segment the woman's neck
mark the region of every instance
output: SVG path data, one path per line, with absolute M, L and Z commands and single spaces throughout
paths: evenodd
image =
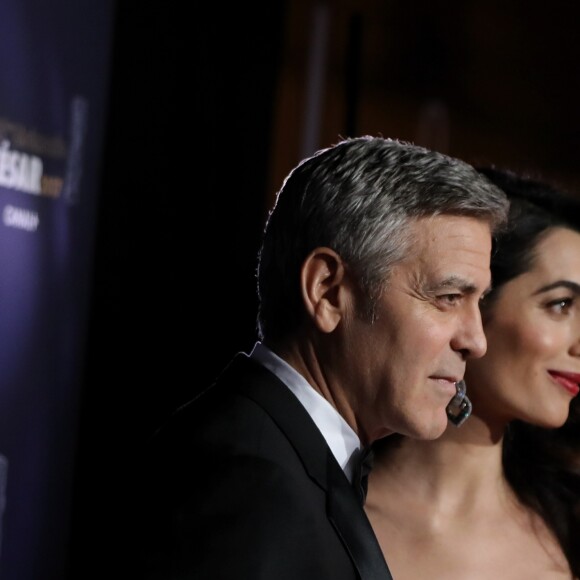
M 387 439 L 377 447 L 375 464 L 369 480 L 369 494 L 366 502 L 371 507 L 378 498 L 374 495 L 385 489 L 395 490 L 394 497 L 407 497 L 418 503 L 428 506 L 435 519 L 446 513 L 451 519 L 458 514 L 466 516 L 468 512 L 488 510 L 493 506 L 505 509 L 505 501 L 512 503 L 513 493 L 503 476 L 502 459 L 503 426 L 492 429 L 478 417 L 473 416 L 459 428 L 450 425 L 441 437 L 433 441 L 415 440 L 403 437 L 392 442 Z

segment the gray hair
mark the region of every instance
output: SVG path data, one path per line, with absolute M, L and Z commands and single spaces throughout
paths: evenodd
M 379 137 L 363 136 L 346 139 L 303 160 L 286 177 L 266 222 L 257 270 L 259 306 L 258 317 L 258 333 L 261 338 L 280 338 L 289 334 L 299 325 L 304 313 L 300 300 L 299 273 L 303 261 L 314 248 L 324 246 L 337 252 L 359 279 L 361 288 L 372 303 L 385 287 L 391 268 L 406 256 L 412 242 L 409 225 L 419 218 L 441 214 L 470 216 L 487 221 L 493 233 L 505 225 L 509 204 L 504 193 L 468 164 L 458 159 L 405 142 Z

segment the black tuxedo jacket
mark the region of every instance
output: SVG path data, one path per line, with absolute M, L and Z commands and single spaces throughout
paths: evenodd
M 241 352 L 233 360 L 210 389 L 180 409 L 158 433 L 146 457 L 146 493 L 141 506 L 146 516 L 139 526 L 142 533 L 141 554 L 144 565 L 142 577 L 158 580 L 182 579 L 283 580 L 392 580 L 376 538 L 351 486 L 318 429 L 299 401 L 275 375 Z

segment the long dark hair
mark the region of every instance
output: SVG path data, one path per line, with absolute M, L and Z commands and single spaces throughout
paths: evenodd
M 503 447 L 503 467 L 506 478 L 522 503 L 528 506 L 541 516 L 559 541 L 574 576 L 580 578 L 580 401 L 578 397 L 571 402 L 569 418 L 561 428 L 545 429 L 515 420 L 508 425 Z M 507 194 L 511 205 L 507 229 L 495 239 L 491 267 L 494 289 L 486 300 L 491 305 L 505 283 L 527 271 L 533 266 L 536 245 L 551 228 L 561 226 L 580 232 L 580 200 L 546 183 L 508 171 L 492 168 L 477 169 Z

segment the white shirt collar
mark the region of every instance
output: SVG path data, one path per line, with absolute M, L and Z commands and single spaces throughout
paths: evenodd
M 352 477 L 353 462 L 358 455 L 361 447 L 360 441 L 356 433 L 332 405 L 307 382 L 305 378 L 286 362 L 261 343 L 257 341 L 250 355 L 277 376 L 292 392 L 302 404 L 324 437 L 334 456 L 350 481 Z

